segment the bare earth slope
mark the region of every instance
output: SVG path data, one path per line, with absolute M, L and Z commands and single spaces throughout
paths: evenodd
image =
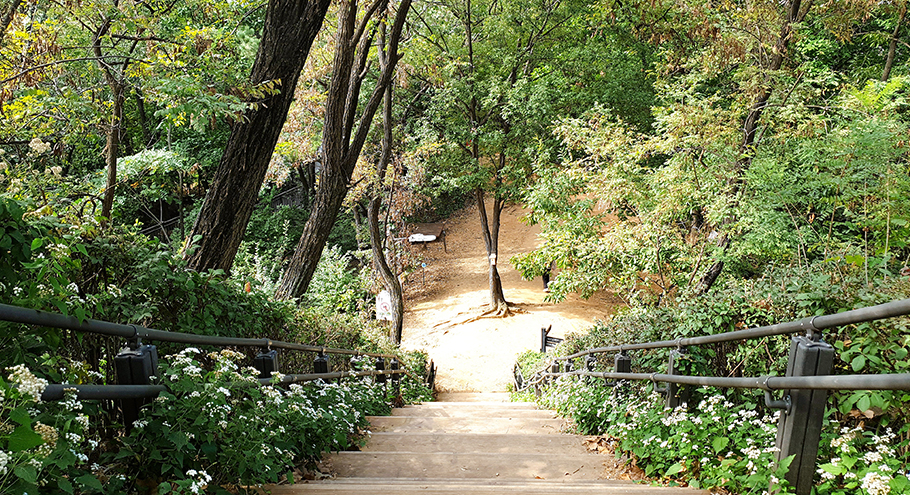
M 559 304 L 546 303 L 541 279 L 524 281 L 508 261 L 512 256 L 533 250 L 539 245 L 539 228 L 522 223 L 520 219 L 526 212 L 519 207 L 509 206 L 502 214 L 499 269 L 506 298 L 525 312 L 506 318 L 487 318 L 466 322 L 483 311 L 489 299 L 487 260 L 476 208 L 472 206 L 463 210 L 446 222 L 446 253 L 441 242 L 410 248 L 426 262 L 425 273 L 415 272 L 407 285 L 403 338 L 403 347 L 411 349 L 425 349 L 438 366 L 437 388 L 442 391 L 464 391 L 487 392 L 505 391 L 511 380 L 512 367 L 518 353 L 540 348 L 540 328 L 553 325 L 552 336 L 561 337 L 571 332 L 581 332 L 591 326 L 595 319 L 605 319 L 620 303 L 606 294 L 598 294 L 586 301 L 574 296 Z

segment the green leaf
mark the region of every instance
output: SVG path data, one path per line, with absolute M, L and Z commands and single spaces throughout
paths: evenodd
M 21 425 L 14 430 L 12 434 L 8 438 L 8 449 L 13 452 L 18 452 L 30 449 L 42 445 L 44 441 L 41 436 L 34 431 L 30 425 Z
M 665 477 L 669 477 L 674 475 L 678 473 L 683 470 L 683 468 L 682 464 L 678 463 L 677 463 L 668 468 L 668 469 L 665 474 Z
M 103 487 L 99 480 L 95 476 L 91 474 L 85 474 L 80 476 L 75 479 L 76 482 L 85 487 L 100 491 L 102 491 Z
M 57 483 L 59 488 L 65 493 L 74 494 L 74 488 L 71 482 L 66 478 L 59 478 Z
M 23 481 L 30 484 L 34 484 L 37 483 L 37 472 L 34 466 L 28 465 L 18 465 L 14 470 L 14 474 Z
M 712 445 L 714 449 L 715 453 L 719 453 L 728 446 L 729 442 L 730 441 L 728 437 L 717 437 L 712 441 Z
M 856 403 L 856 407 L 862 412 L 868 410 L 871 405 L 871 398 L 867 395 L 862 395 Z
M 866 357 L 862 355 L 858 355 L 853 359 L 851 363 L 852 369 L 856 372 L 858 372 L 864 368 L 866 363 Z
M 34 251 L 38 249 L 44 244 L 44 240 L 41 238 L 36 238 L 32 241 L 31 246 L 31 250 Z
M 828 462 L 827 464 L 823 464 L 818 467 L 826 472 L 827 472 L 836 476 L 844 473 L 844 468 L 841 466 L 832 464 Z

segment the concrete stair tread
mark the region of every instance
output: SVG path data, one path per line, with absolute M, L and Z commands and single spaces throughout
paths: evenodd
M 515 435 L 500 433 L 488 433 L 484 434 L 474 433 L 409 433 L 373 432 L 362 452 L 397 452 L 430 453 L 435 452 L 520 453 L 556 453 L 583 454 L 589 452 L 582 443 L 586 437 L 578 435 L 529 434 Z

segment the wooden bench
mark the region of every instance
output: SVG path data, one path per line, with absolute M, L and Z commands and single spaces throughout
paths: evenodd
M 438 223 L 418 223 L 412 224 L 412 233 L 408 238 L 409 244 L 422 244 L 425 249 L 428 242 L 443 241 L 444 251 L 447 252 L 444 223 L 440 222 Z

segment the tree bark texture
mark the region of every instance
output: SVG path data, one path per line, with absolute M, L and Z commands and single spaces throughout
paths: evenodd
M 376 112 L 383 99 L 385 89 L 391 82 L 391 78 L 398 60 L 398 44 L 411 0 L 405 0 L 399 5 L 389 40 L 389 62 L 383 69 L 372 93 L 362 112 L 355 132 L 353 128 L 356 119 L 352 116 L 365 72 L 366 57 L 358 57 L 357 48 L 368 49 L 368 44 L 361 42 L 365 35 L 372 39 L 373 33 L 365 34 L 364 30 L 371 14 L 387 4 L 387 0 L 378 0 L 370 6 L 365 17 L 356 25 L 357 4 L 355 0 L 343 1 L 340 11 L 338 38 L 333 63 L 334 70 L 327 99 L 322 143 L 323 153 L 323 167 L 312 210 L 293 255 L 276 292 L 276 297 L 285 299 L 299 297 L 306 292 L 349 186 L 352 175 Z
M 322 25 L 331 0 L 270 0 L 267 8 L 264 31 L 249 80 L 254 84 L 277 83 L 278 92 L 255 102 L 256 106 L 245 113 L 243 120 L 234 125 L 214 179 L 188 241 L 192 243 L 199 236 L 198 249 L 186 249 L 184 255 L 189 267 L 201 271 L 211 269 L 230 270 L 254 207 L 273 152 L 291 105 L 299 76 L 314 40 Z
M 402 338 L 403 322 L 403 291 L 397 275 L 390 267 L 384 249 L 385 237 L 380 230 L 379 223 L 379 215 L 383 193 L 383 185 L 392 154 L 392 100 L 393 94 L 391 84 L 386 87 L 383 108 L 383 126 L 382 151 L 376 166 L 376 180 L 371 198 L 368 203 L 367 212 L 367 220 L 369 228 L 370 242 L 375 266 L 383 280 L 385 289 L 389 292 L 392 304 L 392 327 L 390 331 L 390 338 L 396 344 L 400 344 Z M 380 59 L 383 69 L 388 63 L 388 57 L 380 51 Z
M 498 242 L 501 213 L 505 201 L 497 196 L 493 199 L 492 212 L 492 219 L 488 215 L 486 207 L 484 189 L 476 188 L 474 192 L 475 199 L 477 203 L 482 235 L 488 256 L 490 300 L 489 311 L 508 312 L 508 303 L 505 298 L 501 280 L 498 270 L 499 259 L 498 254 Z
M 792 0 L 788 7 L 787 13 L 782 25 L 780 34 L 768 62 L 766 82 L 755 97 L 743 124 L 743 139 L 740 145 L 740 156 L 735 165 L 729 181 L 730 189 L 729 193 L 733 202 L 732 209 L 738 204 L 738 197 L 744 185 L 744 178 L 755 156 L 757 147 L 756 137 L 762 115 L 773 92 L 773 88 L 770 80 L 775 72 L 779 71 L 783 65 L 792 37 L 793 25 L 802 22 L 811 7 L 811 0 L 808 1 L 804 11 L 800 0 Z M 720 253 L 696 285 L 695 294 L 704 294 L 708 292 L 723 271 L 724 265 L 723 257 L 731 244 L 730 232 L 721 232 L 718 239 L 717 246 Z M 722 224 L 721 230 L 733 223 L 733 218 L 727 218 Z

